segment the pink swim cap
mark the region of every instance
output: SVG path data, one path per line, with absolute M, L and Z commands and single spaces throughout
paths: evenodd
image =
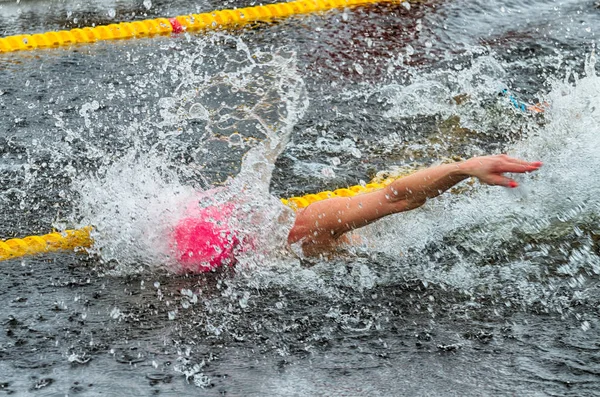
M 231 265 L 235 263 L 234 252 L 239 243 L 235 233 L 228 229 L 227 220 L 234 208 L 231 203 L 218 206 L 211 206 L 204 208 L 197 208 L 185 218 L 181 219 L 175 227 L 173 234 L 177 259 L 182 266 L 182 271 L 197 272 L 207 272 L 225 264 Z

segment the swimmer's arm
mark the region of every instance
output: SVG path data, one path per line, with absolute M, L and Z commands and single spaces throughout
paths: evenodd
M 321 243 L 327 240 L 336 239 L 348 231 L 365 226 L 379 219 L 388 215 L 417 208 L 423 205 L 426 199 L 437 196 L 457 183 L 467 178 L 467 174 L 462 173 L 459 167 L 455 164 L 446 164 L 419 171 L 413 174 L 395 181 L 384 189 L 351 197 L 338 197 L 315 202 L 297 214 L 295 223 L 288 237 L 288 242 L 293 243 L 303 239 L 307 242 Z
M 468 177 L 477 177 L 482 183 L 510 187 L 516 187 L 518 183 L 502 174 L 506 172 L 524 173 L 536 170 L 541 166 L 540 162 L 531 163 L 503 155 L 471 158 L 465 161 L 431 167 L 397 180 L 385 188 L 378 191 L 350 197 L 338 197 L 316 202 L 297 214 L 295 223 L 288 237 L 288 242 L 292 243 L 302 240 L 308 243 L 321 243 L 334 240 L 349 231 L 369 224 L 388 215 L 417 208 L 423 205 L 427 199 L 436 197 Z

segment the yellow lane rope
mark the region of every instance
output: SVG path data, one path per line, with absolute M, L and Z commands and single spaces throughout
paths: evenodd
M 0 241 L 0 261 L 18 258 L 25 256 L 60 251 L 70 251 L 80 249 L 90 248 L 94 242 L 91 237 L 92 227 L 88 226 L 80 229 L 52 233 L 41 236 L 29 236 L 21 239 L 15 238 L 4 241 Z M 363 193 L 369 192 L 383 188 L 391 183 L 395 178 L 389 178 L 379 183 L 371 183 L 364 185 L 358 185 L 343 189 L 339 189 L 332 191 L 326 191 L 315 194 L 310 194 L 299 197 L 292 197 L 288 199 L 281 199 L 281 202 L 295 210 L 303 208 L 314 202 L 333 197 L 348 197 Z
M 293 197 L 286 199 L 282 198 L 281 202 L 295 210 L 302 209 L 315 202 L 334 197 L 349 197 L 381 189 L 388 185 L 397 178 L 390 178 L 378 183 L 373 182 L 363 185 L 357 185 L 346 188 L 337 189 L 333 191 L 325 191 L 314 194 L 309 194 L 302 196 Z
M 73 250 L 91 247 L 92 241 L 90 237 L 91 227 L 87 227 L 77 230 L 69 230 L 47 234 L 42 236 L 31 236 L 20 239 L 17 238 L 4 241 L 0 241 L 0 261 L 22 257 L 28 255 L 60 251 Z
M 275 19 L 280 19 L 292 16 L 326 11 L 333 9 L 379 3 L 402 3 L 408 0 L 297 0 L 291 2 L 257 6 L 235 9 L 216 10 L 211 12 L 178 16 L 171 18 L 161 18 L 139 21 L 118 23 L 93 27 L 88 27 L 34 34 L 27 34 L 17 35 L 0 38 L 0 53 L 35 49 L 48 48 L 100 41 L 122 39 L 126 39 L 195 31 L 222 29 L 238 27 L 257 22 L 265 22 Z M 409 0 L 413 2 L 420 0 Z

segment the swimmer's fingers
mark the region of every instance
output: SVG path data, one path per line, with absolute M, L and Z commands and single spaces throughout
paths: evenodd
M 480 177 L 479 180 L 483 183 L 490 185 L 497 186 L 502 186 L 511 188 L 515 188 L 519 185 L 516 181 L 503 175 L 501 173 L 497 174 L 489 174 L 484 177 Z
M 499 156 L 500 160 L 493 169 L 491 173 L 480 179 L 485 183 L 492 185 L 502 186 L 512 188 L 518 187 L 518 183 L 514 180 L 504 175 L 504 173 L 524 173 L 536 171 L 543 165 L 541 161 L 530 162 L 505 155 Z
M 467 171 L 474 176 L 478 176 L 482 174 L 493 173 L 499 174 L 507 172 L 520 173 L 531 172 L 537 170 L 542 166 L 542 162 L 529 162 L 503 154 L 501 155 L 486 156 L 480 157 L 476 157 L 466 161 Z
M 510 157 L 506 156 L 501 164 L 499 164 L 497 171 L 502 173 L 503 172 L 523 173 L 536 171 L 542 166 L 542 162 L 537 161 L 535 162 L 529 162 L 515 158 Z
M 466 161 L 464 164 L 464 168 L 469 175 L 476 177 L 483 183 L 493 185 L 509 187 L 513 188 L 518 186 L 518 183 L 512 179 L 503 175 L 506 173 L 524 173 L 538 170 L 542 165 L 540 161 L 534 162 L 529 162 L 503 154 L 490 156 L 476 157 Z
M 520 158 L 513 157 L 506 155 L 501 155 L 506 161 L 512 163 L 522 165 L 540 167 L 544 164 L 540 161 L 534 161 L 532 162 L 520 159 Z

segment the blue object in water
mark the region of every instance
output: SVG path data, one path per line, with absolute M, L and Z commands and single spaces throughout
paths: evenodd
M 506 88 L 501 91 L 501 95 L 508 97 L 509 100 L 512 105 L 517 109 L 523 112 L 527 112 L 530 105 L 527 104 L 520 100 L 509 92 Z

